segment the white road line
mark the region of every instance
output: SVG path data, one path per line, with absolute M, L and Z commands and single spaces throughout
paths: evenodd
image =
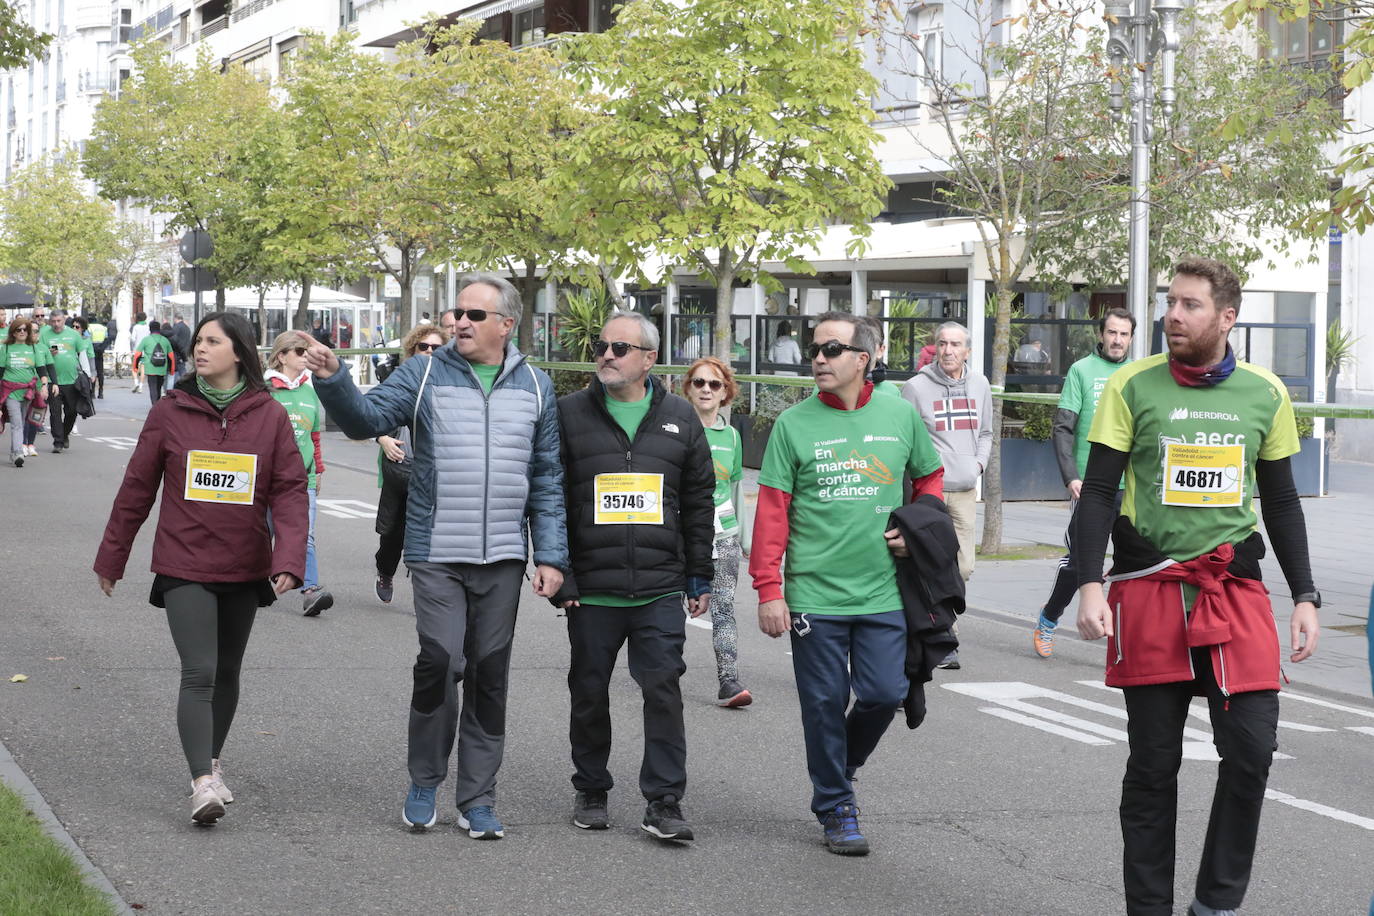
M 358 500 L 344 499 L 318 499 L 317 504 L 317 511 L 332 517 L 347 519 L 372 519 L 376 517 L 377 505 Z
M 137 440 L 129 437 L 83 437 L 87 441 L 101 443 L 117 450 L 129 450 L 133 448 L 137 445 Z
M 1110 740 L 1061 726 L 1033 716 L 1029 716 L 1008 710 L 995 707 L 982 707 L 981 711 L 997 717 L 1028 726 L 1082 743 L 1092 745 L 1110 745 L 1114 743 Z
M 688 625 L 693 626 L 710 631 L 713 629 L 711 622 L 707 619 L 703 617 L 696 618 L 688 617 L 686 621 Z
M 1374 727 L 1366 726 L 1346 726 L 1347 730 L 1369 735 L 1374 736 Z
M 1278 722 L 1278 727 L 1298 731 L 1311 733 L 1332 732 L 1337 730 L 1332 728 L 1288 721 L 1281 718 Z M 1210 715 L 1206 703 L 1202 701 L 1196 701 L 1189 706 L 1189 715 L 1210 723 Z
M 1336 703 L 1295 693 L 1286 690 L 1281 692 L 1280 697 L 1284 700 L 1296 700 L 1344 712 L 1350 713 L 1364 717 L 1374 719 L 1374 712 L 1366 708 L 1360 708 Z
M 1367 830 L 1374 831 L 1374 819 L 1355 814 L 1319 803 L 1299 798 L 1271 789 L 1266 789 L 1264 798 L 1360 827 Z

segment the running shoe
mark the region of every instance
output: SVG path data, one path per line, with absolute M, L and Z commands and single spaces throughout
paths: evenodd
M 753 701 L 750 692 L 735 680 L 730 679 L 722 682 L 718 694 L 717 705 L 726 708 L 738 708 L 750 705 Z
M 331 593 L 322 587 L 317 585 L 303 591 L 303 616 L 314 617 L 333 606 L 334 600 Z
M 36 447 L 31 444 L 24 446 L 26 457 L 37 457 L 38 453 Z
M 388 604 L 392 602 L 394 596 L 393 577 L 389 576 L 384 576 L 379 574 L 376 578 L 375 588 L 377 596 L 381 602 Z
M 837 806 L 822 819 L 825 844 L 828 851 L 839 855 L 854 856 L 863 856 L 868 854 L 870 850 L 869 843 L 860 831 L 857 818 L 859 812 L 856 806 L 849 804 L 842 804 Z
M 1039 617 L 1038 622 L 1033 631 L 1033 645 L 1035 653 L 1042 658 L 1050 658 L 1053 653 L 1053 644 L 1057 622 L 1048 620 L 1042 613 Z
M 694 841 L 693 831 L 684 817 L 676 796 L 669 795 L 650 801 L 646 807 L 642 828 L 657 838 L 675 841 Z
M 495 815 L 493 807 L 483 805 L 473 807 L 464 812 L 460 812 L 458 818 L 458 826 L 468 831 L 468 835 L 473 839 L 492 840 L 504 838 L 504 827 Z
M 437 786 L 423 787 L 412 783 L 403 806 L 403 820 L 406 825 L 415 828 L 428 828 L 433 826 L 437 820 L 436 801 Z
M 953 670 L 959 670 L 961 666 L 959 659 L 957 650 L 949 653 L 936 667 L 940 669 Z
M 12 463 L 15 468 L 22 468 L 24 463 L 25 453 L 21 452 L 13 452 L 11 455 Z
M 1203 909 L 1204 905 L 1195 899 L 1190 905 L 1188 911 L 1188 916 L 1204 916 L 1204 913 L 1214 916 L 1237 916 L 1235 909 L 1217 909 L 1211 908 Z
M 572 822 L 578 828 L 589 830 L 605 830 L 609 827 L 607 791 L 590 790 L 576 792 Z
M 218 759 L 213 759 L 212 764 L 211 785 L 224 803 L 227 804 L 234 802 L 234 796 L 225 783 L 223 777 L 223 770 Z
M 193 783 L 193 791 L 190 797 L 192 810 L 191 817 L 193 822 L 202 825 L 214 825 L 225 813 L 224 803 L 211 784 L 208 779 L 199 783 Z

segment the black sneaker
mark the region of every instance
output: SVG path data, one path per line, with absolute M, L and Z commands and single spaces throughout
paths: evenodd
M 319 585 L 303 591 L 303 616 L 314 617 L 333 606 L 334 600 L 331 593 Z
M 379 574 L 376 578 L 375 589 L 377 596 L 381 602 L 388 604 L 392 602 L 394 595 L 393 576 L 384 576 Z
M 717 705 L 726 708 L 739 708 L 752 704 L 752 696 L 749 691 L 735 680 L 727 680 L 722 682 L 718 694 Z
M 609 826 L 607 806 L 607 792 L 602 790 L 590 790 L 576 792 L 572 822 L 578 828 L 589 830 L 606 830 Z
M 836 854 L 850 856 L 865 856 L 871 851 L 868 842 L 861 832 L 857 820 L 858 808 L 850 803 L 837 806 L 822 819 L 825 843 L 828 851 Z
M 683 815 L 676 796 L 669 795 L 659 799 L 650 801 L 646 807 L 642 828 L 656 837 L 666 840 L 683 841 L 695 840 L 692 830 Z
M 936 667 L 940 669 L 949 670 L 959 670 L 961 666 L 959 659 L 957 649 L 947 655 L 945 659 L 939 663 Z

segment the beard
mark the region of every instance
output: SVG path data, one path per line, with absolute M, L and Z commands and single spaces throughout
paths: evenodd
M 1216 325 L 1185 341 L 1175 342 L 1166 338 L 1171 357 L 1186 365 L 1197 367 L 1211 366 L 1225 357 L 1227 336 L 1222 330 L 1219 321 Z

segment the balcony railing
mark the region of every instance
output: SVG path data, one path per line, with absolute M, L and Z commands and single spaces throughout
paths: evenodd
M 273 4 L 276 0 L 253 0 L 253 1 L 233 10 L 230 15 L 230 22 L 236 23 L 252 15 Z
M 199 32 L 199 37 L 204 38 L 223 30 L 228 27 L 230 21 L 228 16 L 224 15 L 212 20 L 204 25 Z

